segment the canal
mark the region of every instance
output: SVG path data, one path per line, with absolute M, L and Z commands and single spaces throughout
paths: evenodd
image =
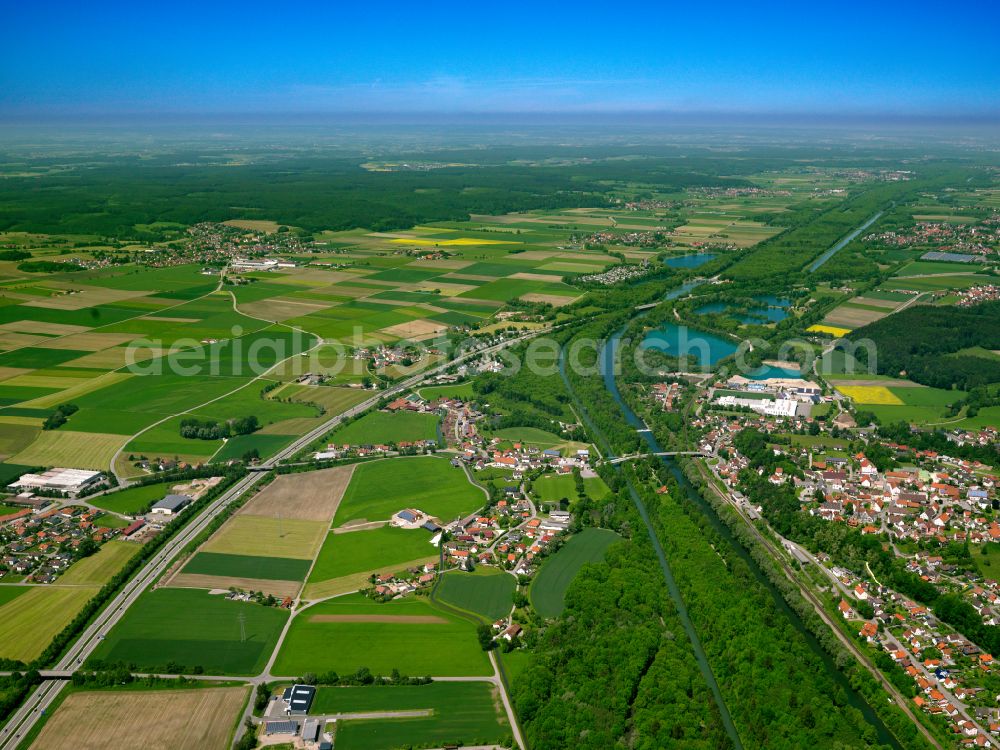
M 808 272 L 813 273 L 835 254 L 842 249 L 862 232 L 869 227 L 883 215 L 884 211 L 879 211 L 858 228 L 854 230 L 817 258 L 813 263 L 808 266 Z

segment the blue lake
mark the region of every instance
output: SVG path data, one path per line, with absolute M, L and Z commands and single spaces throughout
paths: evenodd
M 755 295 L 753 299 L 769 307 L 787 308 L 791 306 L 791 300 L 784 298 L 780 298 L 775 295 Z
M 783 368 L 767 365 L 763 365 L 744 376 L 753 380 L 763 380 L 771 378 L 800 378 L 801 374 L 799 369 Z
M 642 343 L 642 347 L 655 349 L 675 357 L 687 355 L 694 357 L 700 367 L 712 366 L 722 359 L 735 353 L 737 349 L 737 343 L 701 330 L 671 323 L 666 323 L 646 334 Z
M 697 308 L 695 312 L 698 314 L 712 314 L 725 312 L 728 306 L 726 302 L 712 302 Z
M 668 267 L 677 268 L 696 268 L 706 263 L 715 258 L 715 254 L 705 253 L 671 257 L 666 258 L 664 262 Z
M 773 295 L 760 295 L 753 297 L 755 301 L 762 303 L 767 307 L 752 308 L 747 313 L 733 314 L 734 318 L 745 324 L 761 324 L 780 321 L 789 316 L 786 308 L 790 306 L 790 300 L 779 298 Z M 720 301 L 706 304 L 696 309 L 696 314 L 713 314 L 726 313 L 729 304 Z
M 768 307 L 766 308 L 756 308 L 749 311 L 746 315 L 738 316 L 740 321 L 744 323 L 762 323 L 779 322 L 788 317 L 788 311 L 784 309 L 776 307 Z
M 705 280 L 692 280 L 685 283 L 667 293 L 664 298 L 666 300 L 673 300 L 685 295 L 693 289 L 702 284 Z

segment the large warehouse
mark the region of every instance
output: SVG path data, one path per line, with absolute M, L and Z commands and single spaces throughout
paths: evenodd
M 103 478 L 102 473 L 97 471 L 63 468 L 54 468 L 39 474 L 24 474 L 16 482 L 9 484 L 8 488 L 15 492 L 34 491 L 40 490 L 61 492 L 74 496 L 84 489 L 97 483 Z

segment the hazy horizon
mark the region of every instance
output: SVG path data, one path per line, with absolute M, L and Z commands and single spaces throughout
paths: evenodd
M 190 115 L 218 113 L 266 113 L 287 115 L 387 113 L 505 116 L 511 113 L 641 115 L 668 112 L 677 117 L 717 114 L 751 116 L 1000 118 L 1000 47 L 983 34 L 1000 26 L 1000 7 L 961 0 L 946 9 L 924 3 L 840 4 L 834 8 L 777 2 L 762 6 L 724 1 L 707 13 L 697 7 L 638 2 L 624 12 L 586 1 L 571 8 L 511 2 L 498 9 L 444 3 L 421 8 L 391 3 L 377 9 L 304 2 L 279 13 L 268 3 L 194 3 L 184 0 L 161 8 L 115 2 L 75 7 L 43 0 L 7 9 L 5 44 L 0 50 L 0 118 L 98 115 L 112 117 Z

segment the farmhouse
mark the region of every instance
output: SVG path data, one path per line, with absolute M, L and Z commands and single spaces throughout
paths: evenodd
M 303 723 L 302 734 L 303 740 L 307 742 L 318 742 L 319 740 L 321 728 L 320 722 L 316 719 L 308 719 Z
M 316 692 L 316 688 L 308 685 L 297 684 L 283 690 L 282 699 L 287 705 L 285 712 L 289 715 L 303 715 L 307 714 L 312 704 Z
M 152 506 L 150 513 L 169 516 L 178 513 L 191 502 L 191 498 L 187 495 L 173 494 L 169 494 Z
M 295 735 L 298 733 L 299 725 L 297 721 L 281 720 L 271 720 L 265 722 L 264 731 L 265 736 L 278 735 Z
M 57 491 L 74 496 L 84 489 L 94 485 L 103 478 L 101 472 L 66 468 L 53 468 L 41 474 L 24 474 L 15 482 L 8 485 L 9 488 L 17 492 L 40 490 Z

